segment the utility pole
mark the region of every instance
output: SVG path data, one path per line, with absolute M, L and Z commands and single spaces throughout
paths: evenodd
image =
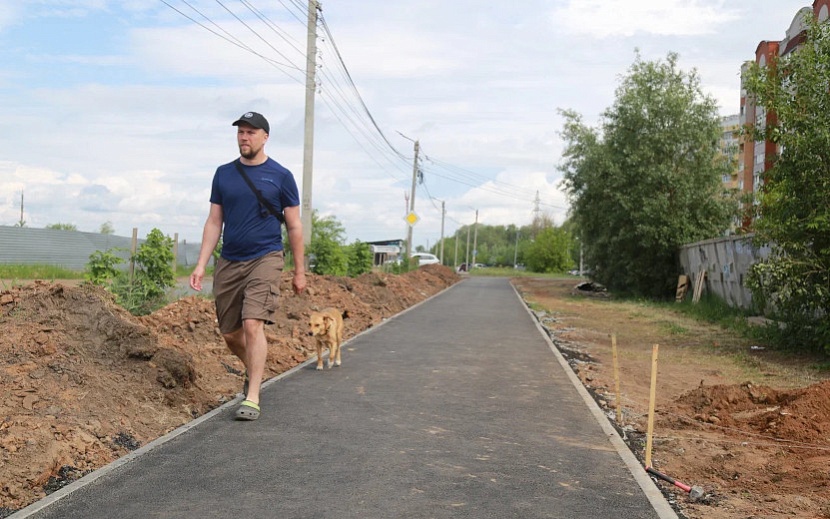
M 24 193 L 25 192 L 21 191 L 20 215 L 19 226 L 19 227 L 23 228 L 25 224 L 24 217 Z
M 478 214 L 478 210 L 476 210 L 476 215 L 474 233 L 473 255 L 472 260 L 473 265 L 477 264 L 476 263 L 477 247 L 477 232 Z
M 413 169 L 411 191 L 409 202 L 409 215 L 414 213 L 415 200 L 416 184 L 418 173 L 419 147 L 419 140 L 414 140 L 414 152 Z M 412 238 L 413 230 L 413 225 L 410 223 L 407 230 L 407 259 L 413 254 Z
M 302 210 L 301 219 L 303 230 L 303 242 L 306 247 L 310 246 L 312 231 L 312 185 L 313 163 L 314 115 L 314 108 L 316 85 L 316 56 L 317 52 L 316 41 L 316 30 L 320 5 L 317 0 L 309 0 L 308 7 L 307 38 L 305 110 L 304 135 L 303 176 Z
M 467 232 L 466 248 L 465 261 L 465 267 L 467 272 L 470 272 L 471 269 L 470 264 L 470 257 L 469 253 L 470 245 L 470 228 L 468 225 Z
M 517 268 L 517 256 L 519 237 L 519 231 L 517 227 L 516 236 L 515 246 L 514 253 L 514 269 Z
M 444 263 L 444 231 L 445 213 L 446 215 L 445 206 L 445 201 L 442 201 L 442 209 L 441 232 L 440 253 L 439 257 L 443 266 Z
M 456 230 L 454 238 L 454 269 L 457 270 L 459 265 L 457 260 L 458 258 L 458 241 L 459 237 L 458 234 L 458 230 Z

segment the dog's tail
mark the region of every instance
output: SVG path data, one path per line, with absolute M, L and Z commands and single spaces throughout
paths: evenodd
M 344 310 L 342 313 L 342 318 L 344 319 L 348 319 L 350 316 L 348 310 Z

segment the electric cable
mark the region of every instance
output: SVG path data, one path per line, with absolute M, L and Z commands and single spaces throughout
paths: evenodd
M 276 68 L 293 80 L 304 85 L 304 81 L 293 76 L 282 67 L 297 69 L 295 65 L 284 64 L 266 56 L 256 51 L 240 41 L 236 38 L 231 39 L 219 33 L 175 7 L 165 0 L 159 0 L 164 4 L 184 17 L 211 33 L 239 48 L 259 57 L 272 66 Z M 181 0 L 188 6 L 207 20 L 218 27 L 219 26 L 206 15 L 191 5 L 185 0 Z
M 241 18 L 233 12 L 226 6 L 225 6 L 221 0 L 214 0 L 244 26 L 250 30 L 253 34 L 278 54 L 290 62 L 291 60 L 275 47 L 267 40 L 263 37 L 252 27 Z M 305 70 L 292 63 L 289 66 L 305 74 Z

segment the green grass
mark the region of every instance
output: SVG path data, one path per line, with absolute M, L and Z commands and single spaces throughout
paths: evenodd
M 571 278 L 575 280 L 582 279 L 578 277 L 571 276 L 566 273 L 541 273 L 515 269 L 510 267 L 487 267 L 483 268 L 473 268 L 469 273 L 470 276 L 506 277 L 530 277 L 553 278 Z
M 689 331 L 688 329 L 676 323 L 671 322 L 667 321 L 661 321 L 658 323 L 660 327 L 666 331 L 670 335 L 686 335 Z
M 20 280 L 41 279 L 45 280 L 66 279 L 83 279 L 83 272 L 75 271 L 52 265 L 42 265 L 34 264 L 28 265 L 0 264 L 0 279 L 11 279 Z
M 84 279 L 84 271 L 76 271 L 52 265 L 24 264 L 0 264 L 0 279 L 15 280 L 26 280 L 41 279 L 46 280 L 69 279 Z M 194 265 L 178 265 L 175 273 L 176 277 L 189 277 L 194 268 Z M 212 274 L 213 270 L 213 265 L 209 265 L 206 270 L 208 275 Z
M 739 308 L 730 307 L 727 303 L 717 296 L 710 294 L 704 294 L 701 298 L 699 302 L 695 304 L 688 299 L 680 303 L 666 303 L 666 305 L 683 314 L 694 318 L 701 321 L 717 324 L 723 327 L 740 333 L 746 335 L 749 327 L 745 319 L 751 314 Z

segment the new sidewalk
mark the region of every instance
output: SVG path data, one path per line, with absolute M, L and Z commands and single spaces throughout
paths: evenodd
M 344 344 L 343 367 L 317 372 L 310 362 L 267 382 L 262 395 L 262 417 L 253 423 L 232 420 L 237 401 L 216 410 L 17 513 L 12 518 L 335 518 L 339 519 L 434 518 L 516 518 L 607 519 L 673 518 L 677 517 L 585 391 L 505 278 L 470 278 Z

